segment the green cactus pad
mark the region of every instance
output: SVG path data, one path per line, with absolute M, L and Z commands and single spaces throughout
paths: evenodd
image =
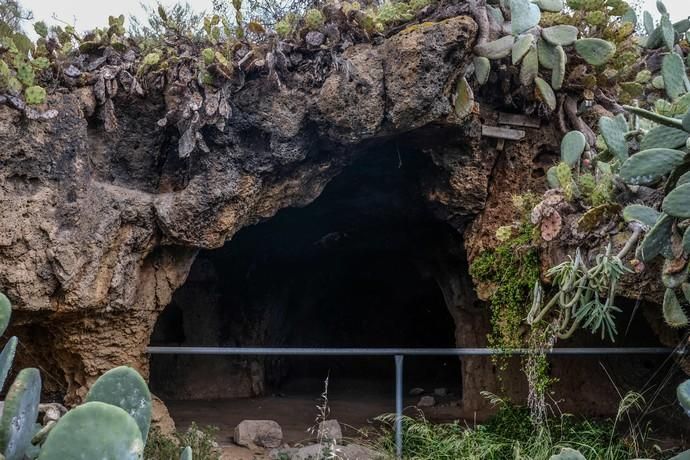
M 538 76 L 535 80 L 537 93 L 538 96 L 547 106 L 552 111 L 556 109 L 556 98 L 553 90 L 549 84 Z
M 687 183 L 690 183 L 690 171 L 688 171 L 680 176 L 676 182 L 675 186 L 677 187 L 681 185 L 683 185 Z
M 31 65 L 27 63 L 24 63 L 18 66 L 16 76 L 19 81 L 26 87 L 34 85 L 35 74 L 33 69 Z
M 534 35 L 530 34 L 526 34 L 518 38 L 513 45 L 511 53 L 511 57 L 513 65 L 518 64 L 527 53 L 533 46 L 535 40 Z
M 634 9 L 630 8 L 621 17 L 621 22 L 624 23 L 628 22 L 634 25 L 637 25 L 637 21 L 638 19 Z
M 662 203 L 662 210 L 671 216 L 685 219 L 686 218 L 690 218 L 690 183 L 686 183 L 675 188 L 667 194 Z
M 537 0 L 536 3 L 542 11 L 555 12 L 560 12 L 564 8 L 564 4 L 563 0 Z
M 601 117 L 599 120 L 599 126 L 600 132 L 609 150 L 622 162 L 626 161 L 628 158 L 629 147 L 625 137 L 626 128 L 623 122 L 619 119 L 608 117 Z
M 557 45 L 556 50 L 557 61 L 552 72 L 552 80 L 551 84 L 554 90 L 560 90 L 564 81 L 566 69 L 567 57 L 562 47 Z
M 676 393 L 679 402 L 681 406 L 686 412 L 690 416 L 690 380 L 687 380 L 679 385 L 678 385 Z
M 663 303 L 663 316 L 666 323 L 671 327 L 677 328 L 686 326 L 688 323 L 688 317 L 682 308 L 678 299 L 673 289 L 669 289 L 667 288 L 665 292 Z
M 500 9 L 495 7 L 491 5 L 486 5 L 486 9 L 489 16 L 493 17 L 499 25 L 503 25 L 505 23 L 505 19 Z
M 553 45 L 567 46 L 571 45 L 576 41 L 579 31 L 577 27 L 569 25 L 558 25 L 549 27 L 542 30 L 542 36 L 545 40 Z
M 481 85 L 485 84 L 488 80 L 490 74 L 491 66 L 489 59 L 484 57 L 479 56 L 474 58 L 473 63 L 474 63 L 475 75 L 477 82 Z
M 539 67 L 537 51 L 534 47 L 530 48 L 530 49 L 522 60 L 519 77 L 520 81 L 523 85 L 528 86 L 532 84 L 537 76 Z
M 683 294 L 686 301 L 686 302 L 690 302 L 690 283 L 686 283 L 688 282 L 681 284 L 681 290 Z
M 27 104 L 38 105 L 43 103 L 46 99 L 46 93 L 45 89 L 39 86 L 32 86 L 25 89 L 25 97 Z
M 670 99 L 674 100 L 686 93 L 686 87 L 685 80 L 687 80 L 685 73 L 685 66 L 682 58 L 677 53 L 673 52 L 664 57 L 662 65 L 662 74 L 664 81 L 664 87 L 666 92 Z
M 673 219 L 669 216 L 663 213 L 659 218 L 656 223 L 647 233 L 641 243 L 640 248 L 640 259 L 648 262 L 666 250 L 670 243 L 672 232 Z
M 622 107 L 627 111 L 635 114 L 642 117 L 663 125 L 679 129 L 684 129 L 683 124 L 681 120 L 662 115 L 660 114 L 636 107 L 625 105 Z M 682 101 L 687 96 L 683 96 L 678 102 Z
M 616 50 L 615 44 L 605 40 L 597 38 L 586 38 L 575 41 L 574 47 L 577 53 L 588 63 L 592 65 L 602 65 L 609 61 L 615 54 Z
M 529 0 L 510 0 L 511 22 L 511 28 L 513 35 L 519 35 L 538 25 L 541 18 L 541 12 L 538 6 L 534 4 Z
M 557 171 L 557 166 L 553 166 L 548 169 L 546 174 L 547 182 L 550 188 L 554 189 L 560 187 L 560 182 L 558 178 Z
M 7 460 L 23 460 L 24 454 L 34 434 L 34 425 L 38 416 L 38 405 L 40 401 L 41 385 L 41 379 L 39 371 L 34 368 L 27 368 L 20 371 L 7 393 L 2 414 L 0 418 L 0 450 Z
M 552 70 L 555 66 L 557 62 L 556 47 L 550 44 L 542 39 L 537 40 L 537 47 L 539 64 L 543 67 L 547 69 Z
M 586 138 L 582 132 L 575 130 L 567 133 L 562 139 L 560 148 L 561 154 L 561 160 L 570 166 L 574 166 L 578 163 L 586 145 Z
M 9 324 L 12 313 L 12 307 L 10 301 L 5 294 L 0 292 L 0 335 L 4 334 Z
M 552 455 L 549 460 L 588 460 L 580 452 L 571 448 L 565 447 L 561 449 L 560 454 Z
M 180 460 L 193 460 L 192 451 L 191 447 L 187 446 L 182 452 L 180 458 Z
M 11 369 L 16 351 L 16 348 L 18 341 L 17 337 L 12 336 L 3 349 L 3 350 L 0 354 L 0 392 L 4 387 L 5 381 Z
M 654 20 L 652 16 L 648 11 L 644 11 L 643 16 L 643 23 L 645 30 L 645 31 L 648 35 L 652 33 L 654 31 L 655 27 Z
M 684 130 L 673 128 L 666 126 L 656 126 L 647 132 L 640 143 L 640 150 L 647 150 L 653 148 L 667 148 L 674 149 L 684 147 L 690 135 L 690 134 Z
M 626 206 L 623 210 L 623 217 L 626 222 L 638 222 L 645 226 L 650 228 L 654 226 L 660 217 L 661 213 L 650 207 L 638 204 L 633 204 Z
M 456 90 L 456 96 L 454 108 L 455 108 L 455 113 L 458 118 L 463 119 L 467 117 L 471 113 L 474 106 L 474 96 L 471 87 L 464 77 L 461 77 L 458 82 Z
M 675 168 L 684 162 L 686 154 L 682 151 L 662 148 L 655 148 L 642 151 L 632 156 L 622 164 L 619 174 L 623 181 L 629 184 L 636 185 L 645 185 L 652 184 L 669 173 Z
M 43 445 L 38 460 L 47 460 L 95 459 L 104 460 L 142 460 L 144 444 L 141 438 L 140 430 L 134 419 L 127 414 L 123 409 L 109 404 L 93 401 L 84 404 L 70 411 L 62 417 L 48 435 Z
M 114 405 L 124 409 L 137 423 L 141 431 L 142 441 L 146 442 L 150 424 L 152 407 L 151 394 L 145 381 L 137 371 L 127 366 L 122 366 L 110 370 L 98 378 L 87 394 L 86 402 L 98 401 Z
M 511 54 L 513 45 L 515 40 L 511 34 L 498 39 L 484 44 L 475 46 L 473 50 L 475 54 L 492 60 L 505 58 Z
M 663 14 L 660 21 L 660 25 L 661 33 L 664 45 L 670 50 L 672 50 L 674 45 L 675 39 L 675 31 L 668 15 L 669 14 Z

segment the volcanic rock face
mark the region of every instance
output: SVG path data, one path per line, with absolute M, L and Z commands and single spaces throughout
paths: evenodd
M 434 172 L 423 178 L 426 197 L 437 215 L 462 231 L 469 220 L 483 209 L 497 152 L 472 134 L 477 132 L 477 120 L 457 120 L 452 116 L 450 87 L 459 71 L 465 66 L 477 30 L 473 20 L 461 16 L 411 27 L 377 45 L 361 44 L 347 48 L 320 88 L 280 86 L 268 78 L 251 79 L 228 100 L 232 113 L 224 129 L 203 131 L 209 152 L 195 151 L 184 160 L 177 155 L 177 130 L 156 125 L 165 112 L 165 99 L 151 94 L 143 100 L 122 94 L 116 100 L 117 129 L 107 133 L 94 117 L 95 99 L 90 87 L 54 95 L 49 102 L 60 114 L 49 122 L 30 122 L 8 107 L 0 108 L 0 156 L 2 160 L 0 243 L 0 285 L 14 303 L 16 311 L 14 326 L 26 347 L 21 364 L 38 364 L 47 372 L 47 390 L 66 395 L 68 404 L 80 401 L 87 387 L 102 371 L 127 363 L 147 372 L 146 346 L 158 313 L 169 303 L 173 291 L 183 283 L 198 248 L 218 248 L 244 226 L 266 219 L 284 207 L 308 204 L 351 161 L 381 140 L 394 138 L 413 143 L 434 160 Z

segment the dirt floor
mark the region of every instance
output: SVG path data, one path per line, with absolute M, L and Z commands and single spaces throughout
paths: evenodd
M 312 437 L 308 430 L 314 426 L 318 411 L 321 381 L 295 382 L 281 393 L 266 397 L 207 401 L 165 401 L 179 430 L 185 430 L 193 421 L 200 425 L 212 425 L 219 428 L 218 442 L 227 452 L 225 458 L 235 460 L 250 460 L 261 457 L 246 449 L 239 448 L 232 443 L 233 430 L 238 423 L 246 419 L 273 419 L 281 425 L 285 442 L 291 444 L 308 442 Z M 345 439 L 361 438 L 372 426 L 372 420 L 379 415 L 394 412 L 394 387 L 380 382 L 348 381 L 331 386 L 329 393 L 330 418 L 340 421 Z M 424 415 L 431 420 L 444 421 L 458 419 L 460 411 L 459 396 L 451 392 L 445 397 L 434 396 L 438 403 L 433 407 L 424 408 Z M 420 409 L 415 406 L 421 396 L 410 396 L 407 392 L 404 402 L 407 414 L 417 414 Z

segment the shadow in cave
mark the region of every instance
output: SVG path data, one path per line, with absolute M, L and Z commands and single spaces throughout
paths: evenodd
M 455 347 L 456 327 L 433 273 L 440 256 L 444 266 L 467 272 L 460 233 L 433 217 L 425 204 L 418 181 L 428 160 L 419 153 L 400 154 L 392 148 L 368 152 L 329 183 L 319 198 L 307 206 L 283 210 L 267 221 L 242 230 L 221 249 L 200 253 L 185 284 L 175 293 L 172 302 L 160 316 L 151 339 L 152 345 L 302 347 Z M 389 357 L 269 357 L 171 356 L 153 355 L 151 362 L 151 389 L 165 400 L 197 400 L 196 406 L 189 403 L 168 404 L 173 413 L 199 407 L 199 401 L 247 397 L 263 397 L 261 407 L 288 408 L 292 417 L 301 406 L 287 403 L 294 398 L 309 402 L 304 408 L 306 420 L 314 420 L 313 400 L 323 391 L 323 380 L 329 377 L 329 395 L 335 410 L 340 402 L 348 402 L 337 415 L 352 425 L 393 409 L 393 358 Z M 410 357 L 405 360 L 405 388 L 421 387 L 430 392 L 438 388 L 440 407 L 456 408 L 461 392 L 460 360 L 452 357 Z M 235 412 L 258 407 L 247 401 L 227 405 L 230 419 L 241 415 Z M 259 414 L 246 413 L 241 418 L 261 418 Z M 264 417 L 280 419 L 280 414 L 264 413 Z

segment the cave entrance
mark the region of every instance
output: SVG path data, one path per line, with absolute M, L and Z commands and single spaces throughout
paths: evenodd
M 455 348 L 456 324 L 446 304 L 436 274 L 440 265 L 463 274 L 467 271 L 461 236 L 455 229 L 433 217 L 421 193 L 420 172 L 427 167 L 427 157 L 417 152 L 400 153 L 396 147 L 367 152 L 330 182 L 317 199 L 307 206 L 282 210 L 269 220 L 242 230 L 221 249 L 200 252 L 187 279 L 158 320 L 150 344 L 168 346 L 293 347 L 388 347 Z M 175 416 L 176 408 L 200 407 L 198 401 L 248 397 L 274 398 L 276 407 L 285 407 L 290 398 L 304 397 L 308 419 L 314 420 L 313 400 L 322 392 L 325 378 L 329 377 L 329 396 L 334 405 L 346 400 L 364 407 L 363 413 L 349 415 L 364 419 L 393 410 L 394 360 L 389 357 L 243 357 L 154 355 L 151 360 L 151 390 L 164 399 Z M 461 363 L 456 357 L 408 357 L 405 361 L 405 391 L 418 387 L 435 394 L 438 414 L 457 406 L 461 393 Z M 276 417 L 276 414 L 245 414 L 244 418 Z M 410 397 L 409 404 L 415 404 L 420 396 Z M 170 401 L 195 400 L 196 404 Z M 272 405 L 264 399 L 262 408 Z

